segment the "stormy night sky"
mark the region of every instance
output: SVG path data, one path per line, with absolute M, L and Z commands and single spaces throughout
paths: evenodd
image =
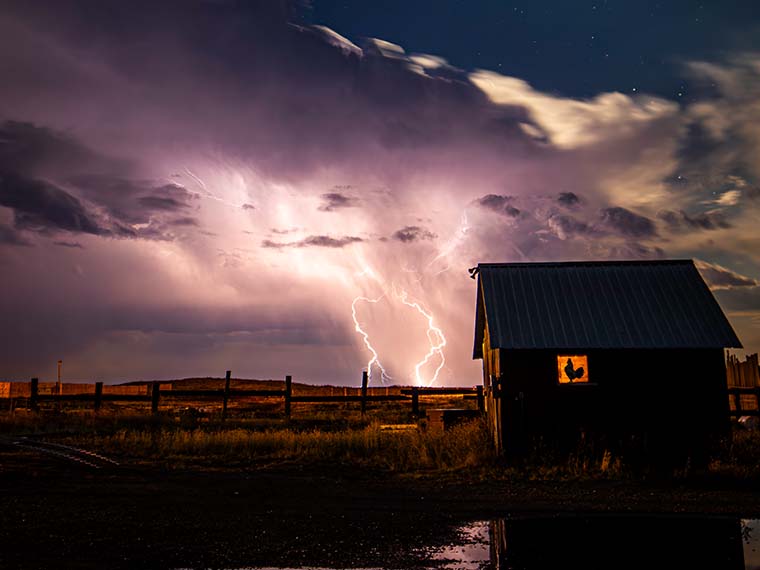
M 54 377 L 57 359 L 64 359 L 65 379 L 113 381 L 219 375 L 229 368 L 239 377 L 278 378 L 291 373 L 298 382 L 357 384 L 374 348 L 392 383 L 429 383 L 439 369 L 437 384 L 470 385 L 480 382 L 480 364 L 471 360 L 476 286 L 466 270 L 480 262 L 617 259 L 694 258 L 749 353 L 760 351 L 760 17 L 755 1 L 714 2 L 404 1 L 144 1 L 60 0 L 44 2 L 0 1 L 0 378 Z M 373 365 L 372 384 L 381 385 L 380 369 Z

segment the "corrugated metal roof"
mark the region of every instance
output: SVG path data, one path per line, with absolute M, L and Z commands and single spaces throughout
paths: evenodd
M 632 348 L 706 348 L 741 347 L 740 341 L 691 260 L 480 264 L 478 268 L 478 290 L 474 358 L 481 358 L 484 329 L 487 322 L 492 347 L 509 349 Z

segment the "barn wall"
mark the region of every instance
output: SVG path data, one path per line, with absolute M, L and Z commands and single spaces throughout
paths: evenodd
M 552 447 L 572 449 L 582 436 L 611 450 L 633 454 L 637 452 L 662 458 L 689 455 L 697 457 L 703 453 L 708 439 L 726 434 L 729 424 L 725 369 L 722 349 L 704 350 L 604 350 L 588 351 L 502 350 L 499 358 L 502 383 L 502 441 L 506 452 L 520 454 L 528 452 L 540 442 Z M 559 385 L 557 375 L 557 354 L 587 354 L 589 384 Z
M 484 334 L 483 347 L 483 375 L 485 411 L 492 438 L 493 443 L 497 452 L 502 452 L 502 431 L 500 427 L 502 423 L 501 402 L 499 395 L 499 384 L 500 372 L 499 363 L 500 351 L 497 349 L 492 349 L 490 345 L 490 337 L 486 326 Z

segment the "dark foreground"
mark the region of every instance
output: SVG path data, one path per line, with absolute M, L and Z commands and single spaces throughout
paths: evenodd
M 348 567 L 409 568 L 550 567 L 571 562 L 574 551 L 587 568 L 608 567 L 613 556 L 616 568 L 646 563 L 648 567 L 701 566 L 710 561 L 717 568 L 743 568 L 741 519 L 760 518 L 760 492 L 717 485 L 638 484 L 627 482 L 468 482 L 461 477 L 379 478 L 330 467 L 281 467 L 251 471 L 169 471 L 147 467 L 105 467 L 97 469 L 7 445 L 0 446 L 0 568 L 133 568 Z M 459 562 L 451 561 L 451 544 L 483 542 L 484 532 L 488 543 L 475 553 L 459 553 Z M 647 545 L 661 549 L 663 539 L 673 545 L 672 556 L 647 553 Z M 630 552 L 620 560 L 620 549 Z M 466 565 L 461 557 L 473 559 Z

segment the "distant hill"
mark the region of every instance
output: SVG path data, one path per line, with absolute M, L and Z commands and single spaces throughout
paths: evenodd
M 206 377 L 204 378 L 190 378 L 167 380 L 156 380 L 162 384 L 171 384 L 173 388 L 190 390 L 224 388 L 225 378 L 215 377 Z M 231 388 L 240 389 L 281 389 L 284 385 L 284 380 L 271 380 L 247 379 L 231 378 Z M 141 386 L 151 384 L 155 381 L 132 381 L 119 384 L 124 385 Z M 302 384 L 293 383 L 294 386 Z
M 171 385 L 172 389 L 193 390 L 204 390 L 223 389 L 226 379 L 219 377 L 206 377 L 204 378 L 190 378 L 170 380 L 157 380 L 163 385 Z M 294 392 L 304 395 L 330 394 L 335 395 L 344 394 L 359 394 L 360 386 L 349 386 L 315 385 L 293 382 L 292 387 Z M 269 390 L 279 390 L 284 389 L 285 380 L 267 380 L 231 378 L 230 389 Z M 392 386 L 386 387 L 370 386 L 368 394 L 378 394 L 382 393 L 399 394 L 402 386 Z M 118 384 L 124 386 L 143 386 L 154 383 L 152 381 L 132 381 Z

